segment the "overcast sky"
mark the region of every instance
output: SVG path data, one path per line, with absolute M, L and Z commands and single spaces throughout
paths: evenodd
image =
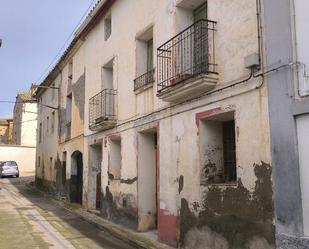
M 29 89 L 31 84 L 38 81 L 74 29 L 89 7 L 95 1 L 91 0 L 0 0 L 0 38 L 4 41 L 0 50 L 0 101 L 15 100 L 17 92 Z M 0 117 L 7 117 L 12 116 L 13 104 L 6 104 L 0 103 Z

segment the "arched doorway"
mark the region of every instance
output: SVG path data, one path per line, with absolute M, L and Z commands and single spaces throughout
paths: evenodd
M 77 151 L 76 151 L 72 154 L 71 159 L 71 174 L 70 193 L 70 201 L 73 202 L 77 203 L 82 204 L 83 188 L 83 157 L 81 152 Z

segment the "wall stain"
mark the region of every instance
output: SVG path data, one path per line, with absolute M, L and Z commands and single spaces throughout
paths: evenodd
M 179 178 L 179 182 L 178 193 L 180 194 L 183 189 L 184 183 L 184 178 L 182 174 Z
M 75 105 L 79 111 L 80 118 L 83 122 L 84 118 L 84 114 L 85 98 L 85 71 L 80 77 L 72 86 L 72 90 L 74 97 L 74 101 Z
M 60 138 L 65 139 L 66 122 L 66 109 L 63 107 L 61 107 L 60 110 L 60 132 L 59 130 L 60 134 Z
M 230 249 L 249 248 L 249 245 L 254 238 L 261 238 L 268 241 L 269 245 L 274 246 L 275 242 L 275 236 L 273 220 L 273 204 L 272 197 L 271 166 L 263 162 L 260 165 L 254 164 L 254 171 L 257 178 L 254 191 L 252 193 L 243 186 L 241 179 L 239 179 L 237 187 L 232 187 L 220 188 L 217 186 L 210 186 L 208 191 L 205 195 L 202 205 L 202 210 L 195 216 L 190 209 L 189 204 L 186 199 L 181 198 L 180 225 L 180 243 L 184 246 L 186 239 L 186 234 L 192 229 L 196 228 L 201 229 L 204 227 L 208 227 L 214 232 L 219 234 L 228 241 Z
M 137 178 L 139 177 L 135 177 L 131 179 L 120 179 L 120 183 L 128 184 L 132 184 L 139 179 Z
M 115 178 L 113 174 L 109 172 L 107 172 L 108 176 L 109 181 L 110 180 L 114 180 Z
M 102 217 L 112 221 L 118 224 L 119 224 L 135 229 L 137 228 L 137 224 L 138 220 L 137 210 L 132 207 L 131 203 L 134 201 L 130 201 L 132 196 L 128 195 L 123 195 L 116 198 L 114 198 L 114 197 L 110 190 L 108 186 L 106 186 L 105 193 L 106 194 L 102 193 L 102 206 L 101 213 Z M 121 206 L 116 204 L 122 203 L 122 207 L 123 205 L 123 200 L 125 200 L 126 206 L 121 208 Z

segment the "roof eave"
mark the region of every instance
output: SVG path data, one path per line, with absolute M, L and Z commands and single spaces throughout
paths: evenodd
M 109 10 L 116 0 L 104 0 L 99 2 L 95 9 L 90 14 L 81 25 L 75 33 L 72 41 L 66 50 L 62 55 L 54 67 L 45 78 L 40 85 L 43 86 L 48 86 L 52 84 L 52 83 L 64 66 L 67 59 L 75 53 L 77 49 L 75 49 L 80 47 L 82 42 L 85 38 L 95 26 L 101 19 Z M 37 98 L 41 96 L 45 92 L 46 88 L 38 88 L 33 96 Z

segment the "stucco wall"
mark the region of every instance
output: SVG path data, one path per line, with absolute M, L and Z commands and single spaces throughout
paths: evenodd
M 248 224 L 253 227 L 255 238 L 247 234 L 245 239 L 238 241 L 239 245 L 255 248 L 262 244 L 265 248 L 274 248 L 274 227 L 272 221 L 273 210 L 272 206 L 270 153 L 269 152 L 267 92 L 264 86 L 259 90 L 253 90 L 263 83 L 261 79 L 250 81 L 246 84 L 172 109 L 107 131 L 96 134 L 88 130 L 88 119 L 85 120 L 85 132 L 90 145 L 96 139 L 103 139 L 102 180 L 103 195 L 110 202 L 109 207 L 123 209 L 123 198 L 130 204 L 125 210 L 136 219 L 137 212 L 136 205 L 138 182 L 131 180 L 137 177 L 138 140 L 136 132 L 147 128 L 147 122 L 159 122 L 159 163 L 160 167 L 159 180 L 159 236 L 164 241 L 180 240 L 184 244 L 190 245 L 201 236 L 219 234 L 223 242 L 235 247 L 232 236 L 222 229 L 231 215 L 240 218 L 235 220 L 240 228 L 239 233 L 246 234 Z M 135 36 L 153 24 L 154 40 L 154 47 L 157 47 L 191 24 L 190 10 L 176 7 L 174 1 L 141 1 L 138 6 L 133 3 L 120 2 L 113 5 L 111 12 L 113 30 L 109 41 L 103 41 L 104 34 L 103 19 L 87 37 L 82 47 L 87 55 L 86 64 L 86 96 L 85 113 L 87 118 L 88 106 L 87 100 L 101 90 L 101 67 L 114 57 L 114 87 L 118 92 L 118 124 L 144 114 L 171 105 L 156 97 L 156 84 L 153 89 L 140 93 L 135 97 L 133 90 L 133 80 L 136 76 Z M 216 36 L 216 52 L 219 76 L 217 88 L 244 77 L 250 73 L 244 66 L 244 56 L 258 51 L 256 12 L 256 1 L 225 1 L 208 1 L 208 9 L 209 19 L 218 21 Z M 237 128 L 237 169 L 238 183 L 234 186 L 200 187 L 200 177 L 201 168 L 195 114 L 201 112 L 206 112 L 217 107 L 227 111 L 234 110 Z M 109 145 L 109 136 L 120 135 L 122 148 L 121 179 L 116 181 L 108 174 L 110 150 Z M 212 196 L 212 201 L 224 208 L 213 211 L 220 214 L 217 220 L 208 221 L 213 214 L 204 211 L 215 207 L 204 205 Z M 225 196 L 232 199 L 239 195 L 248 196 L 233 203 L 217 203 Z M 263 214 L 264 218 L 257 214 L 261 211 L 253 206 L 263 206 L 263 202 L 256 201 L 263 196 L 266 200 Z M 253 211 L 242 215 L 237 209 L 242 206 Z M 259 181 L 266 183 L 262 186 L 266 192 L 259 192 Z M 129 9 L 135 12 L 135 18 L 131 18 Z M 257 228 L 259 222 L 263 223 L 263 229 Z M 87 189 L 89 193 L 96 189 Z M 94 57 L 99 52 L 101 57 Z M 249 222 L 242 223 L 242 218 Z M 204 249 L 208 244 L 201 244 Z M 89 166 L 92 158 L 88 158 Z M 212 221 L 218 225 L 216 229 Z M 178 236 L 178 227 L 180 231 L 180 238 Z M 187 225 L 189 219 L 193 222 Z M 250 195 L 255 197 L 246 199 Z M 238 13 L 237 18 L 233 13 Z M 143 9 L 147 2 L 147 8 Z M 126 46 L 122 45 L 126 40 Z M 265 223 L 261 222 L 265 218 Z
M 73 96 L 72 131 L 72 141 L 65 141 L 63 134 L 63 119 L 61 119 L 61 136 L 59 149 L 55 135 L 41 144 L 40 153 L 48 159 L 51 154 L 56 157 L 67 150 L 67 180 L 70 175 L 71 154 L 76 150 L 82 151 L 84 160 L 84 184 L 83 201 L 84 207 L 94 208 L 96 187 L 94 183 L 97 172 L 102 171 L 102 214 L 108 218 L 136 228 L 140 218 L 139 207 L 144 211 L 138 202 L 138 177 L 139 164 L 138 155 L 144 151 L 139 148 L 138 133 L 155 127 L 158 134 L 158 172 L 156 177 L 158 192 L 158 232 L 160 240 L 173 245 L 178 243 L 189 248 L 217 248 L 211 246 L 213 242 L 203 238 L 218 238 L 216 246 L 223 248 L 274 248 L 274 232 L 271 183 L 271 161 L 270 154 L 266 81 L 259 78 L 253 78 L 243 84 L 220 91 L 220 87 L 225 87 L 232 83 L 248 77 L 250 70 L 244 68 L 244 57 L 258 50 L 256 10 L 255 0 L 208 0 L 208 18 L 218 22 L 215 40 L 219 82 L 213 90 L 217 92 L 166 110 L 160 110 L 172 105 L 157 98 L 156 82 L 152 88 L 137 94 L 133 90 L 133 82 L 137 75 L 136 37 L 153 26 L 153 40 L 155 49 L 192 23 L 192 10 L 177 7 L 175 0 L 163 0 L 155 1 L 143 0 L 139 1 L 116 1 L 110 11 L 112 23 L 112 34 L 108 40 L 104 42 L 104 18 L 100 21 L 86 37 L 77 51 L 72 52 L 73 66 L 73 75 L 72 86 L 68 86 L 68 60 L 64 63 L 64 67 L 57 79 L 61 82 L 60 117 L 65 113 L 67 90 L 72 89 L 73 94 L 81 96 L 81 100 Z M 217 113 L 213 110 L 235 111 L 237 160 L 237 182 L 231 185 L 200 186 L 201 162 L 199 148 L 199 129 L 196 116 L 202 113 Z M 102 79 L 102 67 L 113 60 L 113 87 L 117 92 L 116 105 L 118 126 L 110 130 L 95 132 L 89 130 L 89 99 L 101 91 L 106 83 Z M 110 140 L 121 138 L 121 174 L 119 179 L 115 179 L 110 170 L 111 151 Z M 88 148 L 98 143 L 102 145 L 101 164 L 92 156 L 94 152 Z M 49 89 L 42 96 L 48 100 Z M 155 111 L 157 112 L 143 118 L 137 118 Z M 156 56 L 154 48 L 154 65 L 156 65 Z M 46 111 L 40 119 L 46 119 Z M 237 224 L 235 228 L 225 224 Z M 196 245 L 194 241 L 199 241 L 201 245 Z M 241 238 L 234 240 L 239 233 Z M 81 102 L 85 101 L 84 110 Z
M 21 121 L 20 134 L 20 145 L 29 146 L 36 146 L 36 142 L 37 124 L 37 105 L 36 103 L 32 104 L 28 103 L 23 105 L 23 109 L 24 108 Z
M 36 148 L 34 147 L 14 146 L 1 146 L 0 144 L 0 161 L 16 161 L 19 167 L 20 172 L 20 176 L 27 175 L 29 175 L 29 173 L 33 173 L 34 175 L 35 169 L 35 162 Z
M 304 70 L 303 63 L 307 64 L 308 53 L 304 51 L 308 43 L 306 20 L 309 18 L 304 12 L 308 4 L 307 1 L 298 0 L 294 1 L 285 0 L 280 2 L 269 0 L 265 0 L 264 4 L 265 16 L 264 17 L 266 34 L 265 38 L 267 65 L 269 68 L 281 65 L 292 65 L 276 72 L 267 76 L 268 83 L 271 145 L 273 168 L 273 176 L 275 216 L 277 243 L 278 248 L 307 248 L 309 243 L 308 239 L 304 238 L 304 218 L 303 214 L 302 191 L 308 187 L 302 186 L 300 180 L 304 176 L 300 176 L 299 151 L 304 151 L 304 148 L 298 148 L 298 140 L 297 135 L 296 120 L 298 116 L 309 112 L 308 98 L 301 97 L 305 92 L 305 79 L 303 74 Z M 300 146 L 304 145 L 300 139 Z

